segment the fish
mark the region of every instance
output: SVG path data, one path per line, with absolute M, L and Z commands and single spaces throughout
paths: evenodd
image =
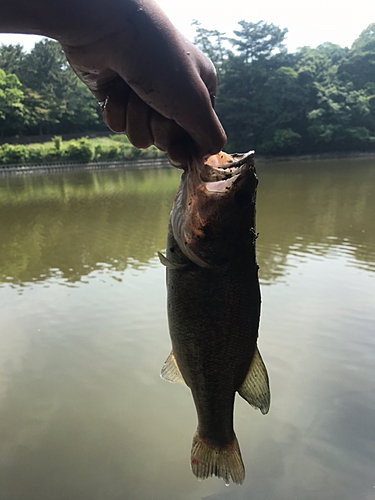
M 267 371 L 257 346 L 261 301 L 255 243 L 257 238 L 255 223 L 256 190 L 258 182 L 254 165 L 254 151 L 243 154 L 227 154 L 223 152 L 209 157 L 206 161 L 195 159 L 185 166 L 169 220 L 166 255 L 159 253 L 160 262 L 167 267 L 167 311 L 172 350 L 162 368 L 161 377 L 170 382 L 183 382 L 189 387 L 196 407 L 198 425 L 193 440 L 190 460 L 192 472 L 200 480 L 214 475 L 228 483 L 242 484 L 245 477 L 245 470 L 234 428 L 233 415 L 236 391 L 255 408 L 266 414 L 270 406 L 270 391 Z

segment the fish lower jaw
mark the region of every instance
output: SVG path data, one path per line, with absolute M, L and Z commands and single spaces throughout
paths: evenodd
M 205 189 L 210 193 L 214 192 L 215 193 L 225 193 L 230 190 L 233 184 L 238 178 L 240 174 L 238 174 L 234 176 L 227 179 L 213 182 L 209 182 L 205 183 Z

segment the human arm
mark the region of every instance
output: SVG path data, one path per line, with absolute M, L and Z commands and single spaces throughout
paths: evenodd
M 187 148 L 195 148 L 198 156 L 217 153 L 225 143 L 225 134 L 210 103 L 216 92 L 216 77 L 212 62 L 179 33 L 156 3 L 152 0 L 14 0 L 0 0 L 1 9 L 0 30 L 4 32 L 35 33 L 54 38 L 60 42 L 73 69 L 94 94 L 98 101 L 105 102 L 103 117 L 108 126 L 116 132 L 126 132 L 135 147 L 144 148 L 152 144 L 169 153 L 172 159 L 179 160 L 188 154 Z M 195 146 L 190 143 L 187 134 L 193 139 Z

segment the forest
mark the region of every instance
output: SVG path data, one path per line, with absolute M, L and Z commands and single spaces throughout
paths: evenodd
M 349 49 L 327 41 L 316 48 L 302 47 L 290 54 L 285 47 L 285 40 L 288 30 L 263 21 L 254 23 L 241 20 L 232 36 L 205 28 L 197 21 L 193 21 L 196 30 L 195 43 L 215 64 L 218 75 L 218 88 L 215 108 L 228 136 L 227 151 L 255 149 L 259 154 L 274 155 L 307 154 L 338 152 L 375 152 L 375 23 L 370 24 L 358 37 Z M 15 136 L 21 141 L 23 136 L 32 136 L 98 133 L 106 130 L 96 100 L 75 75 L 68 64 L 58 42 L 44 38 L 28 53 L 19 45 L 0 45 L 0 135 L 3 142 Z

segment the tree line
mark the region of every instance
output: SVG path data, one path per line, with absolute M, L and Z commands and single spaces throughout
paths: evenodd
M 228 135 L 227 150 L 242 151 L 252 147 L 259 153 L 275 155 L 286 154 L 322 153 L 337 151 L 375 151 L 375 23 L 370 24 L 357 38 L 350 49 L 328 42 L 313 49 L 309 47 L 301 47 L 294 53 L 288 53 L 283 42 L 288 30 L 265 22 L 252 23 L 242 20 L 231 38 L 220 32 L 203 28 L 197 21 L 195 42 L 215 63 L 218 73 L 218 90 L 216 110 Z
M 44 39 L 37 43 L 29 53 L 25 52 L 21 45 L 0 45 L 0 136 L 27 135 L 66 134 L 105 130 L 98 104 L 88 89 L 76 76 L 67 62 L 64 54 L 58 42 L 48 39 Z
M 359 151 L 375 151 L 375 23 L 370 24 L 348 48 L 327 42 L 315 48 L 302 47 L 289 54 L 284 44 L 287 30 L 263 21 L 253 23 L 242 20 L 232 36 L 202 27 L 199 22 L 194 21 L 196 32 L 195 43 L 215 64 L 218 75 L 218 90 L 216 100 L 216 110 L 228 135 L 227 151 L 242 151 L 254 148 L 258 153 L 272 155 Z M 46 39 L 37 43 L 29 54 L 19 45 L 1 45 L 0 53 L 0 132 L 3 136 L 22 135 L 78 133 L 105 130 L 98 105 L 89 91 L 76 77 L 67 63 L 59 43 Z

